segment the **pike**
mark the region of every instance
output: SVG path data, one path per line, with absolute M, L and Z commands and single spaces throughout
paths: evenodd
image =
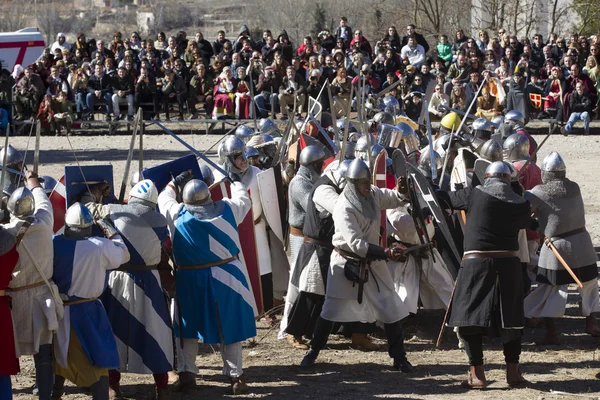
M 205 155 L 217 145 L 224 139 L 229 135 L 235 130 L 236 130 L 239 125 L 237 125 L 236 125 L 228 131 L 213 144 L 206 150 L 202 153 L 205 154 Z M 245 124 L 240 124 L 240 125 L 244 125 Z
M 344 159 L 348 139 L 350 120 L 351 107 L 353 94 L 354 94 L 354 87 L 355 86 L 351 85 L 350 95 L 346 112 L 345 120 L 345 124 L 342 141 L 340 148 L 339 155 L 339 160 L 340 164 Z
M 536 155 L 539 151 L 543 145 L 549 138 L 552 135 L 556 128 L 556 126 L 554 126 L 544 139 L 538 146 L 534 152 L 527 160 L 523 166 L 522 166 L 517 175 L 515 179 L 517 181 L 519 180 L 522 174 L 528 165 Z
M 1 169 L 3 172 L 2 176 L 3 174 L 4 176 L 4 171 L 23 177 L 26 175 L 21 171 L 16 170 L 11 168 L 5 167 L 0 167 L 0 171 Z
M 198 151 L 182 139 L 159 122 L 155 120 L 152 120 L 154 124 L 155 124 L 166 133 L 170 135 L 199 158 L 219 172 L 225 176 L 229 176 L 230 175 L 226 172 L 219 166 L 203 154 Z
M 463 111 L 456 109 L 450 107 L 445 105 L 440 105 L 440 107 L 452 112 L 456 112 L 455 113 L 464 117 L 465 116 L 470 119 L 477 119 L 480 117 L 478 117 L 473 114 L 467 114 Z M 492 122 L 493 121 L 488 120 L 490 124 L 496 128 L 497 128 L 501 125 L 500 124 Z
M 488 76 L 486 75 L 483 81 L 475 94 L 473 99 L 465 113 L 468 116 L 473 106 L 476 102 L 479 94 L 488 80 Z M 452 143 L 453 135 L 451 135 L 448 144 L 447 150 L 444 158 L 444 162 L 440 179 L 444 179 L 443 178 L 445 174 L 449 157 L 447 156 L 449 155 Z M 456 131 L 458 134 L 461 130 L 465 123 L 468 118 L 463 118 Z
M 381 91 L 377 94 L 375 96 L 376 99 L 378 99 L 383 96 L 387 93 L 394 89 L 401 84 L 401 80 L 400 79 L 390 85 L 385 89 Z
M 307 113 L 307 117 L 304 121 L 300 129 L 301 133 L 304 129 L 308 121 L 308 116 L 312 115 L 312 111 L 313 112 L 316 105 L 319 101 L 324 90 L 326 85 L 330 82 L 326 79 L 316 99 L 311 108 Z
M 332 124 L 334 128 L 337 127 L 337 120 L 336 113 L 334 107 L 334 102 L 332 94 L 330 85 L 327 85 L 328 97 L 329 103 L 329 107 L 331 112 L 332 118 Z
M 251 102 L 250 107 L 251 107 L 254 126 L 255 128 L 255 132 L 258 132 L 257 116 L 256 115 L 257 112 L 256 107 L 254 101 L 254 86 L 252 78 L 252 76 L 250 73 L 249 80 L 250 85 L 249 90 L 250 88 Z
M 283 156 L 287 150 L 286 148 L 288 145 L 289 136 L 290 136 L 292 128 L 295 126 L 294 121 L 294 117 L 290 117 L 285 131 L 278 146 L 275 154 L 273 158 L 273 165 L 277 165 L 281 163 Z
M 558 250 L 552 242 L 547 236 L 544 241 L 544 243 L 552 252 L 556 257 L 561 264 L 573 279 L 580 289 L 584 287 L 582 283 L 575 274 L 574 272 L 561 255 Z
M 431 123 L 429 113 L 427 111 L 425 113 L 427 130 L 429 145 L 430 165 L 432 177 L 432 181 L 436 181 L 438 177 L 437 174 L 437 167 L 435 161 L 434 148 L 434 144 L 431 129 Z M 425 98 L 424 102 L 423 107 L 426 110 L 428 109 L 428 102 Z M 450 147 L 448 147 L 448 151 L 450 151 Z M 443 173 L 442 176 L 443 178 Z
M 4 188 L 5 181 L 7 169 L 6 167 L 8 155 L 8 142 L 10 134 L 10 124 L 8 124 L 6 130 L 5 141 L 3 149 L 4 149 L 4 154 L 2 162 L 2 171 L 0 175 L 0 190 L 3 190 Z M 3 196 L 0 195 L 0 211 L 3 207 Z
M 108 183 L 108 181 L 106 180 L 101 180 L 97 181 L 89 181 L 75 182 L 71 182 L 71 185 L 95 185 L 99 184 Z
M 137 134 L 138 127 L 139 123 L 140 114 L 143 113 L 141 107 L 136 114 L 133 126 L 133 130 L 130 142 L 130 145 L 126 162 L 124 170 L 122 182 L 119 195 L 119 200 L 122 201 L 124 200 L 131 164 L 134 150 L 134 146 Z
M 36 122 L 36 135 L 34 151 L 34 157 L 33 172 L 36 176 L 38 174 L 39 160 L 39 155 L 41 135 L 41 125 L 39 120 L 37 121 Z

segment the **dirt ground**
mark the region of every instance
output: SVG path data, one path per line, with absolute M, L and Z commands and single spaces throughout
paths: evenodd
M 257 346 L 244 346 L 244 369 L 251 391 L 247 398 L 295 399 L 354 399 L 377 398 L 402 399 L 583 399 L 600 399 L 600 341 L 583 334 L 584 322 L 577 305 L 578 296 L 573 289 L 567 316 L 557 321 L 563 344 L 556 347 L 536 347 L 532 342 L 544 332 L 542 327 L 525 329 L 522 359 L 524 375 L 532 382 L 526 388 L 510 389 L 506 386 L 501 344 L 489 342 L 485 353 L 487 379 L 493 381 L 489 389 L 482 392 L 465 392 L 457 383 L 466 377 L 467 365 L 466 354 L 457 348 L 457 341 L 452 332 L 447 332 L 444 344 L 439 351 L 433 347 L 443 318 L 443 312 L 421 312 L 405 322 L 406 344 L 409 359 L 417 369 L 408 376 L 392 370 L 384 340 L 376 339 L 382 346 L 382 351 L 366 353 L 350 348 L 349 341 L 342 337 L 332 336 L 327 348 L 322 352 L 314 369 L 305 372 L 298 367 L 304 351 L 291 349 L 287 344 L 276 339 L 276 329 L 269 329 L 261 321 L 258 326 Z M 112 164 L 117 190 L 120 186 L 130 137 L 122 136 L 73 136 L 69 141 L 64 137 L 42 137 L 39 172 L 59 178 L 62 174 L 64 165 L 76 165 L 72 147 L 81 164 Z M 551 150 L 559 151 L 567 164 L 568 176 L 580 184 L 586 206 L 587 225 L 595 246 L 600 246 L 600 197 L 597 184 L 600 136 L 556 136 L 551 137 L 540 152 L 539 160 Z M 171 399 L 215 399 L 229 396 L 228 382 L 220 374 L 222 363 L 218 348 L 200 345 L 197 361 L 200 371 L 197 391 L 184 395 L 173 393 Z M 185 148 L 168 136 L 146 134 L 144 138 L 144 166 L 149 167 L 190 153 Z M 122 393 L 129 399 L 150 399 L 153 393 L 151 376 L 123 374 Z M 12 379 L 15 399 L 35 399 L 31 394 L 35 374 L 32 358 L 26 357 L 21 360 L 21 373 Z M 181 137 L 200 151 L 212 145 L 220 136 L 188 133 Z M 27 147 L 27 137 L 14 137 L 9 143 L 22 150 L 29 148 L 27 159 L 32 160 L 33 139 Z M 89 398 L 88 394 L 70 385 L 62 399 L 71 400 Z M 137 152 L 133 166 L 137 169 Z M 544 137 L 536 136 L 538 143 Z

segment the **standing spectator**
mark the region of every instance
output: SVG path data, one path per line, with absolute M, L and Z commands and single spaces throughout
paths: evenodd
M 422 34 L 417 33 L 415 30 L 415 25 L 413 24 L 409 24 L 406 29 L 407 35 L 404 36 L 402 40 L 401 46 L 403 47 L 407 45 L 408 44 L 408 40 L 410 36 L 414 36 L 415 39 L 417 44 L 422 46 L 424 50 L 424 53 L 427 53 L 429 49 L 429 45 Z
M 143 103 L 153 103 L 153 110 L 152 115 L 154 119 L 159 120 L 159 110 L 156 81 L 154 77 L 150 75 L 147 67 L 143 66 L 140 69 L 140 75 L 135 88 L 135 102 L 138 106 L 143 108 Z
M 417 43 L 415 35 L 407 39 L 407 43 L 403 48 L 402 46 L 401 55 L 403 58 L 408 57 L 410 64 L 414 66 L 419 69 L 421 64 L 425 61 L 425 52 L 424 47 Z
M 70 44 L 66 42 L 66 35 L 63 33 L 58 33 L 56 39 L 56 41 L 51 45 L 50 50 L 53 54 L 54 53 L 56 49 L 63 50 L 68 50 L 72 49 Z
M 525 89 L 525 80 L 523 79 L 523 75 L 521 71 L 516 71 L 513 75 L 513 79 L 510 84 L 506 99 L 506 111 L 518 110 L 524 117 L 524 123 L 527 124 L 529 120 L 530 101 Z
M 335 47 L 336 43 L 335 37 L 333 37 L 328 29 L 324 29 L 319 35 L 321 42 L 321 46 L 325 49 L 326 49 L 330 55 Z
M 262 57 L 263 61 L 268 65 L 272 64 L 274 60 L 274 56 L 277 51 L 278 43 L 274 40 L 272 36 L 268 36 L 265 41 L 264 45 L 261 49 Z
M 293 46 L 289 39 L 287 32 L 284 29 L 279 35 L 277 41 L 279 42 L 281 51 L 283 57 L 286 62 L 291 63 L 294 56 Z
M 185 82 L 175 74 L 174 70 L 167 70 L 162 81 L 162 98 L 165 114 L 165 118 L 168 122 L 170 118 L 169 113 L 169 102 L 176 101 L 179 113 L 178 120 L 183 122 L 184 116 L 184 105 L 187 98 L 187 90 Z
M 57 134 L 61 134 L 63 128 L 65 128 L 68 135 L 70 131 L 74 115 L 73 114 L 73 106 L 71 102 L 67 99 L 68 94 L 65 92 L 60 92 L 56 98 L 54 105 L 54 112 L 55 110 L 54 118 L 55 126 Z
M 567 123 L 564 127 L 561 127 L 561 133 L 566 135 L 572 132 L 572 127 L 577 121 L 582 120 L 584 124 L 584 134 L 588 136 L 589 132 L 590 116 L 592 109 L 592 101 L 582 82 L 577 82 L 574 93 L 571 94 L 569 98 L 570 108 L 571 113 Z
M 126 103 L 128 107 L 128 113 L 127 117 L 129 121 L 133 121 L 133 116 L 135 112 L 134 83 L 133 78 L 129 75 L 124 67 L 120 67 L 117 72 L 117 76 L 113 79 L 113 93 L 112 98 L 114 114 L 116 120 L 122 119 L 120 115 L 120 104 Z
M 340 19 L 339 25 L 336 32 L 336 40 L 343 39 L 344 42 L 347 48 L 349 46 L 350 42 L 353 38 L 352 33 L 352 28 L 348 25 L 348 21 L 346 17 L 342 16 Z
M 112 79 L 104 74 L 104 67 L 101 65 L 96 65 L 94 69 L 94 74 L 88 79 L 88 93 L 86 97 L 86 102 L 91 115 L 91 119 L 93 120 L 94 105 L 98 100 L 103 100 L 106 108 L 106 120 L 111 121 L 112 103 Z

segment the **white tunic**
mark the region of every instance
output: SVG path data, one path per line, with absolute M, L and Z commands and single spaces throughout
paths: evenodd
M 321 316 L 325 319 L 337 322 L 362 322 L 371 323 L 377 321 L 384 323 L 394 323 L 409 315 L 408 310 L 395 290 L 392 278 L 385 261 L 373 261 L 370 265 L 370 278 L 364 286 L 363 302 L 359 304 L 357 300 L 358 288 L 344 276 L 345 259 L 335 250 L 332 255 L 325 299 Z M 361 257 L 366 257 L 369 244 L 379 245 L 380 223 L 379 215 L 375 220 L 368 220 L 350 204 L 343 193 L 337 201 L 333 215 L 335 226 L 335 231 L 332 242 L 335 247 L 354 253 Z M 374 197 L 376 208 L 381 209 L 395 208 L 403 205 L 403 200 L 398 192 L 386 189 L 372 187 L 371 191 Z
M 32 190 L 35 202 L 34 221 L 27 231 L 17 250 L 19 254 L 19 260 L 15 269 L 9 288 L 17 288 L 44 281 L 34 263 L 34 259 L 43 273 L 44 277 L 51 283 L 53 271 L 53 215 L 52 206 L 43 189 L 38 187 Z M 12 313 L 18 346 L 18 355 L 32 355 L 37 353 L 40 345 L 52 343 L 52 335 L 58 329 L 57 306 L 47 285 L 43 284 L 34 288 L 9 293 L 12 299 Z M 23 220 L 12 217 L 10 223 L 4 226 L 11 234 L 16 235 L 23 224 Z

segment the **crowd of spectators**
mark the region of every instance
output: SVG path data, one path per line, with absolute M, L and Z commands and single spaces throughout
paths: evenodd
M 363 94 L 374 94 L 400 80 L 390 94 L 397 98 L 404 112 L 411 118 L 419 118 L 423 98 L 428 98 L 431 118 L 442 118 L 448 111 L 445 106 L 464 111 L 474 99 L 482 80 L 488 79 L 472 112 L 490 119 L 512 109 L 520 110 L 527 118 L 553 118 L 566 122 L 571 117 L 589 121 L 597 112 L 600 53 L 596 36 L 589 38 L 573 34 L 568 37 L 534 35 L 532 40 L 526 37 L 518 38 L 501 29 L 496 32 L 480 30 L 476 38 L 469 37 L 460 29 L 451 38 L 440 34 L 434 44 L 408 24 L 403 35 L 392 25 L 376 41 L 366 38 L 360 29 L 352 29 L 343 16 L 336 31 L 323 30 L 316 37 L 306 36 L 296 47 L 284 29 L 275 36 L 269 29 L 264 31 L 260 40 L 253 39 L 247 26 L 243 24 L 236 36 L 227 38 L 225 31 L 219 31 L 216 41 L 209 43 L 199 31 L 190 39 L 183 30 L 171 38 L 160 32 L 154 37 L 142 39 L 137 31 L 125 36 L 116 31 L 110 41 L 87 39 L 84 33 L 79 33 L 74 43 L 68 43 L 62 32 L 33 65 L 16 67 L 9 77 L 5 73 L 0 82 L 0 101 L 6 101 L 14 87 L 11 100 L 16 110 L 15 119 L 40 118 L 44 129 L 58 130 L 70 120 L 90 120 L 98 112 L 104 113 L 106 120 L 132 118 L 141 106 L 146 118 L 171 118 L 173 108 L 181 121 L 187 112 L 193 120 L 202 113 L 208 118 L 237 118 L 268 117 L 284 119 L 303 116 L 309 96 L 316 97 L 326 79 L 331 83 L 333 105 L 325 95 L 321 97 L 322 107 L 342 117 L 350 101 L 351 85 L 357 85 L 358 76 L 365 76 L 366 84 Z M 573 119 L 564 129 L 572 129 Z

